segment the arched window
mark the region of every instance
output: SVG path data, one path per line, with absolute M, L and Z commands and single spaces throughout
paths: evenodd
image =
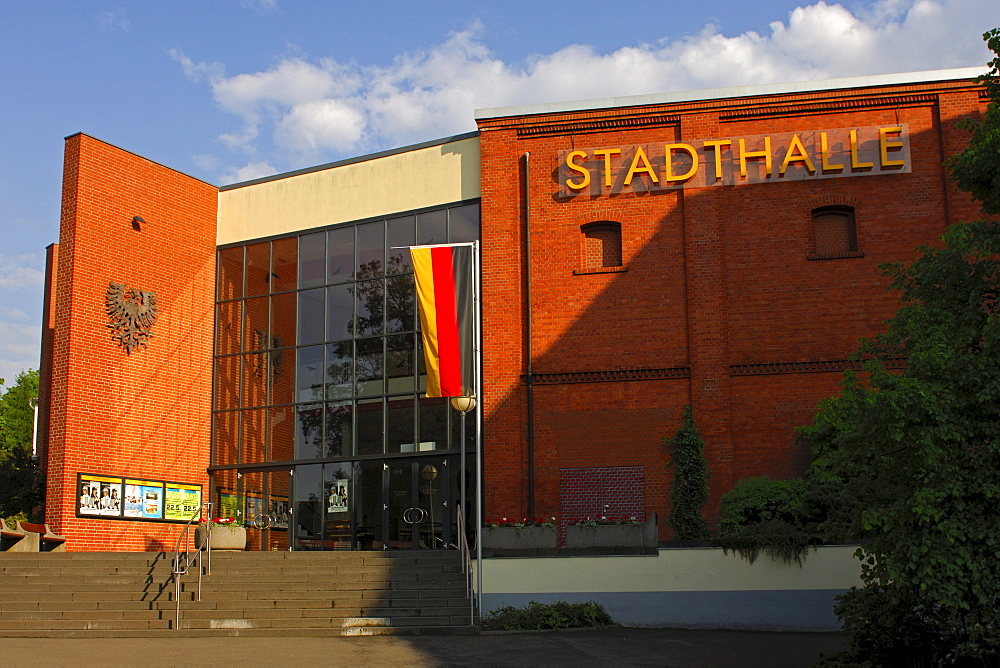
M 813 243 L 813 251 L 810 255 L 810 259 L 821 259 L 859 256 L 855 223 L 855 207 L 840 205 L 820 207 L 812 210 Z
M 587 271 L 597 271 L 622 267 L 622 250 L 621 227 L 620 223 L 609 221 L 596 221 L 581 226 L 582 240 L 582 270 Z

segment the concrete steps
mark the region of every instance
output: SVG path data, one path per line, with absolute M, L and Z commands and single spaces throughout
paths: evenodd
M 411 633 L 466 633 L 478 631 L 470 622 L 470 605 L 457 553 L 442 551 L 396 551 L 388 552 L 213 552 L 212 575 L 202 578 L 202 601 L 196 599 L 197 575 L 187 575 L 181 587 L 181 625 L 174 629 L 176 609 L 171 558 L 161 553 L 0 553 L 0 637 L 126 637 L 179 636 L 376 635 Z

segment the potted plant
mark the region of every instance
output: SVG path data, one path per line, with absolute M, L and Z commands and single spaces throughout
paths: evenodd
M 533 518 L 511 519 L 503 517 L 485 522 L 482 534 L 483 548 L 498 551 L 516 551 L 550 549 L 555 549 L 558 544 L 558 533 L 556 525 L 556 518 Z
M 246 546 L 246 529 L 242 519 L 233 517 L 219 517 L 210 520 L 196 528 L 195 537 L 196 544 L 200 550 L 205 548 L 209 532 L 211 535 L 210 547 L 214 550 L 244 550 Z
M 655 512 L 650 519 L 643 521 L 634 516 L 588 516 L 569 520 L 566 526 L 566 548 L 602 548 L 606 547 L 617 548 L 656 548 L 658 538 Z

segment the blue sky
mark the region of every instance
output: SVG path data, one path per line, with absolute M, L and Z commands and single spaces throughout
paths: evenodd
M 21 369 L 38 367 L 44 247 L 58 240 L 63 137 L 81 131 L 217 185 L 224 184 L 473 130 L 474 108 L 750 84 L 983 65 L 991 57 L 980 39 L 983 31 L 1000 25 L 998 0 L 867 0 L 845 3 L 729 0 L 546 3 L 511 0 L 502 3 L 266 0 L 0 1 L 0 230 L 0 377 L 10 382 Z

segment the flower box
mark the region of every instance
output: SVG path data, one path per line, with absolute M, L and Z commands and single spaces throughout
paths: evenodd
M 566 547 L 571 549 L 590 548 L 656 548 L 658 544 L 658 536 L 655 513 L 650 519 L 638 524 L 599 524 L 595 526 L 577 524 L 566 526 Z
M 211 534 L 211 550 L 245 550 L 247 537 L 246 528 L 241 526 L 210 526 Z M 206 527 L 202 526 L 195 527 L 195 544 L 200 548 L 204 545 L 207 537 L 206 532 Z
M 483 527 L 482 533 L 483 549 L 510 551 L 549 549 L 555 549 L 558 544 L 558 533 L 555 526 L 526 526 L 519 529 L 512 526 L 503 526 L 501 527 Z

